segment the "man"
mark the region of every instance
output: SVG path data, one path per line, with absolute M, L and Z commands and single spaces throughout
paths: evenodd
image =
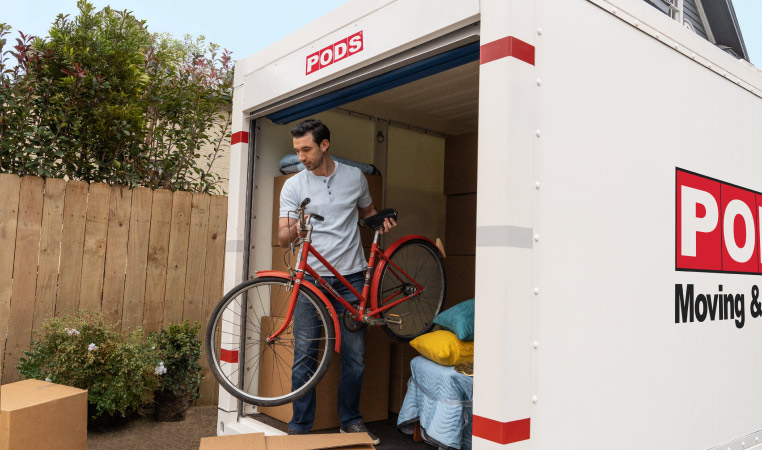
M 288 212 L 295 210 L 304 198 L 311 198 L 308 210 L 325 218 L 324 222 L 313 222 L 312 244 L 354 288 L 361 292 L 364 280 L 363 270 L 367 268 L 357 224 L 358 218 L 366 218 L 377 213 L 369 193 L 366 179 L 359 169 L 336 162 L 328 154 L 330 146 L 330 131 L 320 120 L 305 120 L 291 129 L 294 149 L 306 169 L 286 181 L 281 192 L 278 237 L 280 246 L 287 247 L 299 234 L 294 214 Z M 364 354 L 365 328 L 355 332 L 349 332 L 341 319 L 341 371 L 338 394 L 338 411 L 342 432 L 367 432 L 377 446 L 381 440 L 367 431 L 359 411 L 360 392 L 364 370 Z M 304 434 L 309 432 L 314 422 L 315 410 L 315 392 L 313 390 L 293 403 L 293 416 L 289 424 L 289 434 Z M 311 255 L 307 263 L 332 287 L 351 303 L 358 301 L 347 287 L 315 258 Z M 291 382 L 297 387 L 303 373 L 314 370 L 315 363 L 308 355 L 310 347 L 296 347 Z M 311 320 L 300 306 L 304 300 L 300 298 L 294 313 L 294 334 L 299 335 L 315 328 Z M 332 302 L 340 319 L 346 309 L 329 294 L 322 290 Z M 386 218 L 382 232 L 387 232 L 397 224 L 392 220 Z M 306 280 L 315 283 L 311 276 L 305 275 Z

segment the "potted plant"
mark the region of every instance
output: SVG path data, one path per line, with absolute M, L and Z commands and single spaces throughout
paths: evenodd
M 32 341 L 31 347 L 19 361 L 18 368 L 20 374 L 27 378 L 38 379 L 88 390 L 88 421 L 90 425 L 107 425 L 120 423 L 139 412 L 143 406 L 150 403 L 152 394 L 160 381 L 155 372 L 155 356 L 141 328 L 126 335 L 121 334 L 114 323 L 107 321 L 101 313 L 82 311 L 73 316 L 51 318 L 44 323 L 42 333 Z
M 199 362 L 201 355 L 201 343 L 198 337 L 200 326 L 197 322 L 192 325 L 187 320 L 180 324 L 171 324 L 165 329 L 158 333 L 153 334 L 151 338 L 158 360 L 154 371 L 159 377 L 159 387 L 154 394 L 156 418 L 159 421 L 177 421 L 184 420 L 187 410 L 191 403 L 199 397 L 199 386 L 202 378 Z

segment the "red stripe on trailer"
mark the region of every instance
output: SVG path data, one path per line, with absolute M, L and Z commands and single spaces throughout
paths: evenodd
M 238 350 L 231 350 L 221 349 L 220 352 L 220 360 L 225 362 L 232 363 L 238 363 L 238 357 L 239 353 Z
M 532 65 L 535 65 L 535 49 L 532 45 L 512 36 L 508 36 L 485 44 L 480 47 L 480 65 L 506 57 L 513 57 Z
M 242 131 L 238 131 L 240 132 L 233 133 L 231 137 L 231 145 L 234 145 L 238 143 L 248 143 L 249 136 L 248 132 Z
M 474 414 L 472 424 L 472 434 L 477 437 L 501 444 L 508 444 L 522 441 L 530 439 L 530 418 L 508 422 L 501 422 L 475 415 Z

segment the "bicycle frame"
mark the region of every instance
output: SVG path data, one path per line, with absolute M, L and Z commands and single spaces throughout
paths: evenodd
M 371 323 L 381 313 L 403 302 L 422 294 L 424 288 L 389 258 L 392 252 L 404 242 L 413 239 L 422 239 L 432 242 L 423 236 L 413 235 L 405 236 L 394 242 L 392 246 L 383 253 L 378 244 L 378 232 L 376 232 L 370 251 L 370 256 L 362 293 L 358 292 L 319 252 L 312 247 L 310 238 L 303 240 L 297 259 L 298 263 L 295 275 L 289 275 L 283 272 L 264 271 L 261 276 L 271 276 L 275 274 L 286 275 L 295 286 L 303 285 L 312 291 L 318 293 L 334 319 L 334 326 L 338 325 L 337 315 L 330 301 L 319 291 L 315 285 L 304 279 L 305 273 L 309 274 L 321 286 L 353 315 L 354 319 L 360 322 Z M 417 287 L 414 293 L 398 298 L 399 292 L 381 300 L 381 307 L 377 294 L 377 287 L 380 280 L 380 273 L 386 264 L 391 264 L 397 270 L 391 273 L 401 281 L 403 276 Z M 313 255 L 360 301 L 359 309 L 354 307 L 322 278 L 306 261 L 309 254 Z M 289 300 L 289 305 L 285 320 L 279 329 L 266 339 L 268 343 L 277 338 L 291 323 L 296 305 L 299 289 L 292 290 Z M 336 352 L 340 350 L 340 333 L 337 328 L 336 337 Z M 370 298 L 370 310 L 365 310 Z M 378 259 L 378 271 L 374 270 Z

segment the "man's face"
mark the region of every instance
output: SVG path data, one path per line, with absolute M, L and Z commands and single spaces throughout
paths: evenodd
M 327 150 L 329 146 L 329 141 L 325 140 L 318 144 L 314 141 L 312 133 L 310 132 L 303 136 L 293 138 L 293 146 L 299 160 L 305 167 L 308 171 L 313 171 L 319 168 L 323 162 L 324 154 Z

